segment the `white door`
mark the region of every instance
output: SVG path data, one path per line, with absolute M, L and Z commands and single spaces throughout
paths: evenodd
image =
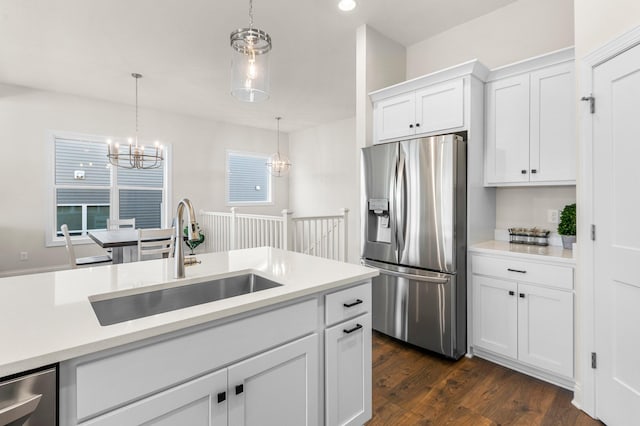
M 422 133 L 440 131 L 464 126 L 464 103 L 463 78 L 453 81 L 437 84 L 416 92 L 415 96 L 416 108 L 416 118 L 415 129 L 416 133 Z
M 640 215 L 640 168 L 637 163 L 640 158 L 640 46 L 637 46 L 594 68 L 593 76 L 593 95 L 596 100 L 596 110 L 593 120 L 593 137 L 594 221 L 597 227 L 597 236 L 594 246 L 595 325 L 595 344 L 597 355 L 596 384 L 596 415 L 610 426 L 637 424 L 640 414 L 640 284 L 640 226 L 638 222 Z
M 564 182 L 568 184 L 576 183 L 576 149 L 575 92 L 574 61 L 566 63 L 542 69 L 531 73 L 530 77 L 531 91 L 530 165 L 530 182 Z
M 376 141 L 382 141 L 415 134 L 415 98 L 414 91 L 410 93 L 396 96 L 392 98 L 380 101 L 375 106 Z
M 227 378 L 227 370 L 225 369 L 174 387 L 142 400 L 113 411 L 81 424 L 88 426 L 135 426 L 139 425 L 168 426 L 227 426 L 227 404 L 226 400 Z
M 318 335 L 314 334 L 264 353 L 229 367 L 228 372 L 229 394 L 229 426 L 260 426 L 264 425 L 293 426 L 318 425 Z
M 488 184 L 513 183 L 529 182 L 529 122 L 530 118 L 529 101 L 529 74 L 524 74 L 495 81 L 487 84 L 486 89 L 487 98 L 486 103 L 486 121 L 487 129 L 485 179 Z
M 557 290 L 532 285 L 518 284 L 518 360 L 573 378 L 573 292 Z
M 325 358 L 326 367 L 325 378 L 326 384 L 325 395 L 326 412 L 325 423 L 329 425 L 361 425 L 371 418 L 372 403 L 371 398 L 372 381 L 371 346 L 371 314 L 366 314 L 334 326 L 325 331 Z
M 516 298 L 517 286 L 515 282 L 473 275 L 474 304 L 473 309 L 473 333 L 474 345 L 511 358 L 517 358 L 518 353 L 517 342 L 518 325 L 517 320 L 517 302 Z

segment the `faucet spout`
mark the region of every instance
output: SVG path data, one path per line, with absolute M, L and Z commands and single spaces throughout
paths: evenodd
M 175 262 L 174 269 L 174 278 L 185 278 L 184 251 L 182 241 L 183 217 L 184 211 L 186 207 L 188 218 L 188 239 L 198 239 L 196 224 L 196 219 L 195 210 L 189 199 L 184 198 L 178 202 L 176 217 L 176 226 L 175 251 L 174 258 Z

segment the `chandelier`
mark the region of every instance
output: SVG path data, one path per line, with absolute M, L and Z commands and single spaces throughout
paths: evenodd
M 287 157 L 280 154 L 279 147 L 279 137 L 280 133 L 279 128 L 279 122 L 282 117 L 276 117 L 277 123 L 277 152 L 271 156 L 268 163 L 266 164 L 269 170 L 271 175 L 275 177 L 279 177 L 286 176 L 288 173 L 292 164 L 290 162 Z
M 256 102 L 265 100 L 269 98 L 269 57 L 268 52 L 272 49 L 271 37 L 264 31 L 253 27 L 253 1 L 249 0 L 249 27 L 235 30 L 230 34 L 230 44 L 232 48 L 231 94 L 238 99 L 245 102 Z
M 129 169 L 151 169 L 160 167 L 164 158 L 164 147 L 160 145 L 156 140 L 152 149 L 145 152 L 145 146 L 138 143 L 138 81 L 143 75 L 136 73 L 131 74 L 135 81 L 135 110 L 136 114 L 135 127 L 135 138 L 128 138 L 128 152 L 121 152 L 120 148 L 120 144 L 116 142 L 112 148 L 112 141 L 108 139 L 108 152 L 107 156 L 110 164 L 119 167 Z

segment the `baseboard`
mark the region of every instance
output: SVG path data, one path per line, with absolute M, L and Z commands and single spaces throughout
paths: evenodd
M 521 363 L 512 359 L 484 350 L 480 348 L 474 347 L 473 352 L 474 355 L 516 371 L 536 378 L 574 392 L 575 382 L 573 379 L 557 375 L 541 369 L 527 365 Z

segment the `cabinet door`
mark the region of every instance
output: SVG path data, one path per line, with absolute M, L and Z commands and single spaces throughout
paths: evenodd
M 573 377 L 573 296 L 571 292 L 561 291 L 528 285 L 520 284 L 518 288 L 519 293 L 518 319 L 519 329 L 518 340 L 519 360 L 561 374 L 568 377 Z
M 415 97 L 413 92 L 377 102 L 375 107 L 376 139 L 380 141 L 403 137 L 415 134 Z
M 81 424 L 85 426 L 113 426 L 142 425 L 166 426 L 179 425 L 200 426 L 227 425 L 227 404 L 226 400 L 227 378 L 227 370 L 225 369 L 174 387 L 142 400 L 113 411 Z M 226 395 L 224 400 L 222 394 Z M 222 395 L 218 399 L 218 394 Z
M 268 425 L 291 426 L 314 425 L 318 424 L 318 335 L 314 334 L 307 337 L 277 348 L 231 366 L 228 370 L 229 386 L 229 425 L 245 425 L 249 426 Z
M 495 81 L 486 85 L 487 100 L 486 105 L 486 148 L 485 179 L 487 184 L 520 183 L 529 181 L 529 122 L 530 118 L 529 105 L 529 75 L 525 74 Z
M 518 306 L 516 294 L 517 286 L 516 282 L 495 279 L 481 276 L 473 275 L 473 297 L 474 301 L 473 310 L 473 335 L 474 345 L 513 358 L 517 358 L 518 352 L 517 344 L 518 338 L 518 329 L 517 325 L 518 315 L 517 310 Z
M 371 376 L 372 372 L 371 359 L 371 314 L 366 314 L 352 320 L 342 323 L 330 328 L 325 331 L 325 357 L 326 369 L 325 374 L 326 386 L 325 391 L 326 419 L 325 423 L 329 425 L 362 425 L 371 418 L 371 393 L 372 389 Z
M 422 133 L 446 130 L 464 126 L 464 104 L 463 79 L 459 79 L 454 81 L 431 86 L 422 90 L 417 91 L 415 95 L 416 109 L 416 121 L 415 125 L 416 133 Z
M 575 103 L 575 90 L 574 63 L 570 62 L 547 68 L 531 73 L 530 77 L 531 91 L 531 121 L 530 144 L 530 182 L 558 182 L 575 183 L 576 177 Z

